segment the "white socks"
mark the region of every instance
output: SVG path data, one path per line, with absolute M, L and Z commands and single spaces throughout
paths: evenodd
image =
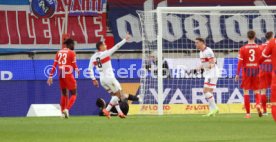
M 111 110 L 112 106 L 110 103 L 112 102 L 110 101 L 111 102 L 107 105 L 106 110 L 109 112 Z
M 120 99 L 116 96 L 112 96 L 111 100 L 110 101 L 110 102 L 106 108 L 107 112 L 108 110 L 109 112 L 114 105 L 118 113 L 122 113 L 122 112 L 119 105 L 119 101 Z
M 216 106 L 215 100 L 212 93 L 208 92 L 204 94 L 206 99 L 207 99 L 209 106 L 210 111 L 212 111 L 216 109 L 217 109 L 217 104 Z
M 116 106 L 115 104 L 116 111 L 117 109 L 118 114 L 121 114 L 122 112 L 118 103 Z

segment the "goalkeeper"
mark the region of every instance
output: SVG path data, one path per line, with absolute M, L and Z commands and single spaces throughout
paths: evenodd
M 96 102 L 96 104 L 100 111 L 99 112 L 99 116 L 105 116 L 102 110 L 106 108 L 107 106 L 107 105 L 104 99 L 100 98 L 98 98 Z M 129 110 L 129 106 L 127 102 L 123 101 L 119 101 L 119 106 L 123 114 L 124 113 L 126 115 L 127 115 Z M 118 113 L 115 107 L 112 107 L 110 111 L 110 115 L 113 116 L 118 116 Z
M 137 96 L 129 94 L 124 94 L 123 97 L 125 99 L 121 99 L 119 102 L 119 106 L 123 114 L 127 116 L 129 109 L 128 100 L 135 102 L 139 101 L 139 95 Z M 101 111 L 107 107 L 107 105 L 104 99 L 100 98 L 98 98 L 96 102 L 96 104 L 100 111 L 99 114 L 99 116 L 105 116 L 103 112 Z M 110 115 L 113 116 L 118 116 L 118 113 L 115 107 L 112 107 L 110 111 Z

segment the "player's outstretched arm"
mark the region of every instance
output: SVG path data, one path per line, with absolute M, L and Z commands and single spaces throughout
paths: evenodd
M 109 56 L 111 55 L 116 51 L 127 42 L 130 38 L 131 37 L 129 33 L 127 31 L 126 36 L 122 41 L 121 41 L 114 46 L 110 49 L 104 52 L 106 53 L 103 54 L 107 54 L 105 55 Z
M 90 77 L 92 80 L 93 85 L 97 87 L 98 89 L 99 85 L 99 84 L 94 75 L 94 70 L 93 72 L 94 67 L 93 60 L 93 55 L 90 60 L 88 70 L 89 68 L 89 73 Z

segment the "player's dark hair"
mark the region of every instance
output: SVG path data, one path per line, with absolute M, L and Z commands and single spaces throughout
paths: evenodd
M 70 50 L 74 50 L 75 41 L 73 39 L 69 38 L 67 39 L 62 43 L 66 45 L 66 47 L 70 49 Z
M 70 38 L 67 39 L 62 43 L 66 45 L 74 44 L 74 40 Z
M 96 101 L 97 108 L 98 106 L 101 110 L 102 109 L 106 107 L 106 103 L 105 102 L 102 98 L 98 98 Z
M 100 46 L 104 43 L 101 41 L 100 41 L 96 43 L 96 46 L 97 50 L 100 50 Z
M 205 44 L 205 40 L 203 38 L 199 37 L 195 39 Z
M 273 36 L 273 32 L 271 31 L 270 31 L 266 33 L 265 36 L 266 40 L 270 40 Z
M 255 31 L 251 30 L 250 29 L 247 33 L 247 38 L 250 40 L 254 39 L 256 35 Z

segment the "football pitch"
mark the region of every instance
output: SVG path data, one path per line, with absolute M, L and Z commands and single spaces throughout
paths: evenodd
M 276 123 L 272 120 L 271 116 L 260 118 L 258 118 L 256 114 L 253 114 L 251 119 L 244 119 L 242 114 L 226 114 L 208 118 L 203 117 L 200 115 L 175 115 L 153 116 L 130 116 L 126 119 L 119 119 L 118 117 L 114 117 L 110 120 L 108 120 L 104 117 L 91 116 L 71 117 L 67 121 L 60 118 L 0 118 L 0 141 L 3 142 L 171 142 L 184 142 L 188 141 L 195 142 L 199 141 L 206 142 L 224 141 L 231 142 L 229 141 L 237 142 L 241 141 L 248 142 L 259 141 L 263 142 L 268 141 L 276 141 Z

